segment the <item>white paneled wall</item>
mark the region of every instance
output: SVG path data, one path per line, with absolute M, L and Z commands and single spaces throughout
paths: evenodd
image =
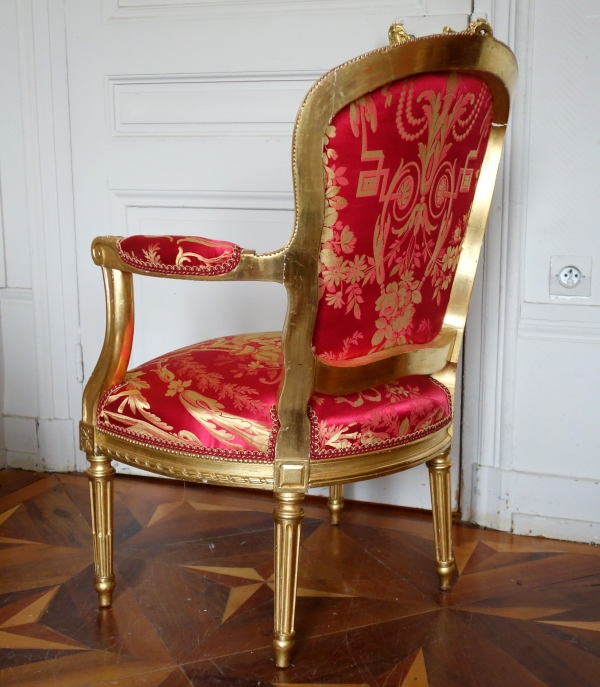
M 5 464 L 31 466 L 37 463 L 38 450 L 37 441 L 38 395 L 36 368 L 35 336 L 27 198 L 19 58 L 17 7 L 16 2 L 1 2 L 0 7 L 0 264 L 0 330 L 2 355 L 0 373 L 2 412 L 0 419 L 0 467 Z
M 503 187 L 497 197 L 502 203 L 502 232 L 493 220 L 488 238 L 481 298 L 476 298 L 467 347 L 463 440 L 463 466 L 466 485 L 463 513 L 477 523 L 514 532 L 600 543 L 600 432 L 598 423 L 600 402 L 600 228 L 596 210 L 600 172 L 600 45 L 597 38 L 600 27 L 600 3 L 596 0 L 575 3 L 564 0 L 518 0 L 512 3 L 507 36 L 515 47 L 520 67 L 520 81 L 513 108 Z M 590 297 L 552 296 L 550 262 L 552 255 L 592 258 Z

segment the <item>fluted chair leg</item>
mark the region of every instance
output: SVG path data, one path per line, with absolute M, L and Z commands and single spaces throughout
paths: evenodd
M 454 569 L 454 561 L 452 549 L 451 531 L 452 525 L 451 496 L 451 480 L 450 471 L 452 463 L 448 451 L 427 462 L 429 470 L 436 556 L 436 567 L 440 582 L 441 590 L 450 590 Z
M 97 593 L 100 607 L 109 607 L 112 603 L 112 594 L 115 584 L 113 570 L 113 478 L 115 471 L 110 460 L 103 456 L 87 455 L 90 466 L 86 473 L 89 478 L 94 560 L 94 585 Z
M 330 492 L 327 504 L 330 512 L 330 520 L 331 524 L 336 525 L 340 523 L 341 512 L 344 508 L 343 485 L 330 485 Z
M 275 652 L 275 662 L 277 667 L 284 668 L 290 664 L 291 652 L 295 642 L 294 622 L 300 541 L 301 521 L 305 513 L 300 506 L 304 493 L 276 493 L 277 505 L 273 512 L 275 524 L 275 607 L 273 645 Z

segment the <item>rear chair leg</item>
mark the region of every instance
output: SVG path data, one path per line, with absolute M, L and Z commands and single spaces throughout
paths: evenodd
M 89 478 L 94 557 L 94 585 L 97 592 L 100 607 L 110 607 L 112 603 L 112 594 L 115 584 L 113 570 L 113 540 L 112 536 L 113 522 L 113 476 L 115 472 L 110 460 L 104 456 L 88 454 L 87 458 L 90 464 L 87 474 Z
M 451 530 L 452 524 L 451 499 L 451 482 L 450 471 L 452 464 L 448 450 L 435 458 L 427 462 L 429 470 L 435 542 L 436 556 L 436 567 L 440 582 L 440 589 L 445 591 L 450 589 L 454 568 L 454 560 L 452 550 Z
M 331 524 L 336 525 L 340 523 L 341 512 L 344 508 L 343 485 L 330 485 L 330 494 L 327 503 L 330 513 L 330 520 Z
M 275 608 L 273 645 L 275 652 L 275 662 L 277 667 L 284 668 L 290 664 L 291 652 L 295 642 L 294 621 L 295 610 L 301 523 L 304 513 L 300 506 L 305 494 L 286 492 L 274 494 L 277 501 L 273 514 L 275 523 Z

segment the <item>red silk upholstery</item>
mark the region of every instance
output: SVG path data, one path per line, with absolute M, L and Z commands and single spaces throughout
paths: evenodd
M 313 339 L 316 355 L 325 360 L 352 358 L 404 343 L 424 343 L 433 340 L 441 328 L 491 125 L 492 101 L 488 86 L 475 76 L 453 73 L 430 73 L 396 82 L 359 99 L 336 114 L 326 132 L 323 160 L 327 203 L 320 255 L 319 304 Z
M 240 261 L 241 250 L 239 246 L 229 242 L 212 240 L 193 236 L 154 236 L 136 235 L 122 239 L 117 242 L 117 249 L 122 260 L 133 267 L 151 272 L 176 275 L 183 274 L 206 276 L 214 276 L 230 272 L 236 268 Z
M 219 338 L 178 350 L 151 361 L 127 373 L 125 382 L 109 390 L 98 405 L 97 426 L 102 430 L 155 447 L 188 452 L 220 460 L 272 461 L 278 427 L 276 411 L 277 389 L 282 376 L 281 338 L 279 334 L 255 334 Z M 367 452 L 408 443 L 440 429 L 451 422 L 451 403 L 448 389 L 430 377 L 414 375 L 354 394 L 340 397 L 315 394 L 310 401 L 309 414 L 313 428 L 311 458 L 320 459 Z

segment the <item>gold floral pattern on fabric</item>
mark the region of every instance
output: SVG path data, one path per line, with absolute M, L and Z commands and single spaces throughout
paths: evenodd
M 192 236 L 170 236 L 136 235 L 122 239 L 117 242 L 117 249 L 122 260 L 133 267 L 147 271 L 165 274 L 195 274 L 205 276 L 213 276 L 230 272 L 239 265 L 241 254 L 241 248 L 233 243 Z
M 278 425 L 276 409 L 278 388 L 283 374 L 281 335 L 268 333 L 222 337 L 174 351 L 128 372 L 124 382 L 108 391 L 99 403 L 97 419 L 99 429 L 156 447 L 181 451 L 221 460 L 252 461 L 273 461 Z M 451 422 L 451 402 L 447 389 L 428 376 L 411 376 L 347 396 L 313 395 L 308 411 L 313 427 L 312 458 L 316 459 L 361 453 L 407 443 L 439 429 Z
M 452 73 L 429 73 L 396 82 L 362 97 L 337 113 L 325 133 L 323 156 L 326 208 L 320 255 L 318 313 L 313 338 L 316 354 L 323 360 L 353 358 L 405 343 L 425 343 L 431 341 L 440 331 L 458 261 L 478 177 L 491 128 L 492 100 L 488 86 L 475 76 Z

